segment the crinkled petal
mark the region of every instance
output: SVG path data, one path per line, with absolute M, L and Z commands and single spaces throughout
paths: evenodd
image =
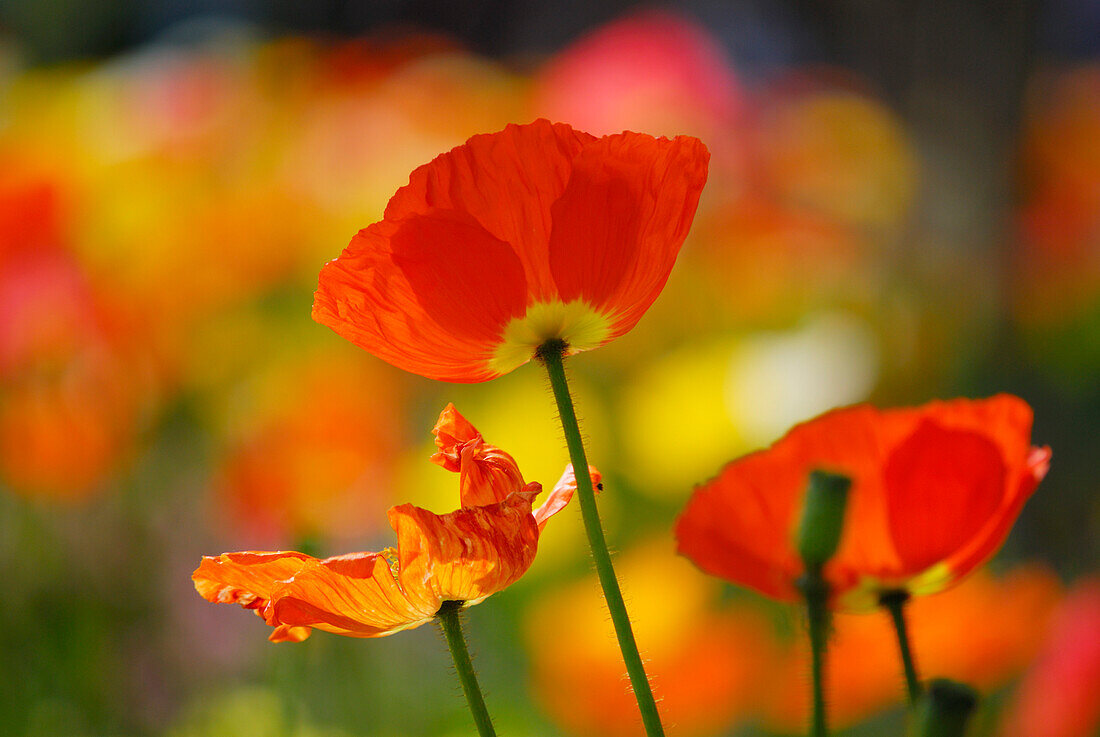
M 338 634 L 360 637 L 382 637 L 423 624 L 433 619 L 441 602 L 418 591 L 405 591 L 399 585 L 386 553 L 354 553 L 320 560 L 310 559 L 296 575 L 279 589 L 279 595 L 273 606 L 275 617 L 280 623 L 295 626 L 307 626 Z
M 550 266 L 562 303 L 581 300 L 616 320 L 611 338 L 629 331 L 661 292 L 690 227 L 707 175 L 709 151 L 698 139 L 681 135 L 673 140 L 626 132 L 592 141 L 576 156 L 568 185 L 551 210 L 553 222 L 549 250 Z
M 525 485 L 522 475 L 513 457 L 503 450 L 485 442 L 480 433 L 454 408 L 453 404 L 448 404 L 441 414 L 433 431 L 439 451 L 433 455 L 431 460 L 446 469 L 460 474 L 460 499 L 462 507 L 484 506 L 500 502 L 515 492 L 521 491 Z
M 275 629 L 270 638 L 274 641 L 300 641 L 308 637 L 311 628 L 357 637 L 380 637 L 430 621 L 440 604 L 429 597 L 410 597 L 399 587 L 386 553 L 357 553 L 321 560 L 298 552 L 240 552 L 205 558 L 193 575 L 196 588 L 207 600 L 217 603 L 236 603 L 253 610 Z
M 432 209 L 400 219 L 386 219 L 359 232 L 340 256 L 322 267 L 313 308 L 313 318 L 366 350 L 402 369 L 435 379 L 460 382 L 484 381 L 498 374 L 487 365 L 510 319 L 523 315 L 527 304 L 527 289 L 522 265 L 510 245 L 492 236 L 470 216 L 459 211 Z
M 539 529 L 531 512 L 532 501 L 542 488 L 534 483 L 497 504 L 462 509 L 441 516 L 406 503 L 389 511 L 390 524 L 398 535 L 399 578 L 406 591 L 427 590 L 437 601 L 456 600 L 476 603 L 511 584 L 523 574 L 533 561 L 537 548 Z
M 278 629 L 270 638 L 274 641 L 302 641 L 308 637 L 309 629 L 285 627 L 275 620 L 271 602 L 275 591 L 284 581 L 292 578 L 311 557 L 293 552 L 240 552 L 224 554 L 216 557 L 205 556 L 192 576 L 197 592 L 207 600 L 214 603 L 236 603 L 247 609 L 252 609 L 270 625 Z
M 528 125 L 510 125 L 498 133 L 479 135 L 412 172 L 408 185 L 400 189 L 390 201 L 385 214 L 386 220 L 399 219 L 435 208 L 466 212 L 495 238 L 512 245 L 522 263 L 528 289 L 534 302 L 550 301 L 556 292 L 549 270 L 547 252 L 551 228 L 551 207 L 561 195 L 572 173 L 573 161 L 584 145 L 596 140 L 593 136 L 565 125 L 539 119 Z

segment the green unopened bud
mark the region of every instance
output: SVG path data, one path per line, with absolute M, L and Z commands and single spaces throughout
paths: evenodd
M 833 556 L 838 548 L 843 527 L 849 489 L 852 483 L 848 477 L 815 469 L 810 475 L 796 542 L 799 554 L 808 569 L 819 569 Z
M 911 737 L 963 737 L 968 722 L 978 702 L 978 695 L 974 689 L 965 684 L 945 679 L 935 679 L 930 682 L 926 691 L 918 703 Z

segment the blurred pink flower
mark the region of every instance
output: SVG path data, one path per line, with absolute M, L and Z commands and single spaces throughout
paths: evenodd
M 708 142 L 718 171 L 740 158 L 741 139 L 730 130 L 740 122 L 745 104 L 743 90 L 720 43 L 703 28 L 690 19 L 664 10 L 646 11 L 619 19 L 587 34 L 549 60 L 535 75 L 531 115 L 570 122 L 573 126 L 600 136 L 630 130 L 668 136 L 690 134 Z
M 1100 726 L 1100 578 L 1094 577 L 1076 586 L 1061 604 L 1055 614 L 1047 641 L 1035 665 L 1025 676 L 1002 722 L 1001 737 L 1093 737 Z

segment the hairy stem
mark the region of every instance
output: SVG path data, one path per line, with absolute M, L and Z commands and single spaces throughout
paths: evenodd
M 598 511 L 582 438 L 564 368 L 565 342 L 554 339 L 541 346 L 536 354 L 546 368 L 557 405 L 570 457 L 577 481 L 577 495 L 590 548 L 628 674 L 648 737 L 663 737 L 664 731 L 648 679 L 640 656 L 617 578 L 612 563 Z
M 480 689 L 469 653 L 459 614 L 463 601 L 445 601 L 437 614 L 467 701 L 480 737 L 495 737 L 495 732 Z

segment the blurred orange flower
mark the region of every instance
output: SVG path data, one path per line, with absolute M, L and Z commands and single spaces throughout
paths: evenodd
M 571 498 L 577 484 L 569 467 L 542 506 L 532 511 L 532 503 L 543 487 L 537 482 L 525 484 L 512 456 L 486 442 L 469 422 L 448 404 L 434 429 L 439 450 L 432 461 L 460 474 L 461 509 L 441 516 L 406 503 L 390 509 L 388 517 L 398 539 L 397 547 L 374 553 L 353 553 L 320 560 L 298 552 L 240 552 L 205 558 L 192 576 L 198 592 L 213 603 L 236 603 L 253 610 L 275 629 L 271 641 L 300 641 L 309 636 L 312 628 L 355 637 L 382 637 L 432 621 L 444 601 L 464 601 L 466 606 L 476 604 L 517 580 L 533 562 L 541 529 Z
M 998 688 L 1026 667 L 1040 647 L 1044 628 L 1054 611 L 1061 593 L 1057 579 L 1050 570 L 1037 566 L 1022 567 L 999 579 L 982 571 L 948 592 L 912 601 L 908 611 L 915 660 L 925 673 L 964 681 L 986 691 Z M 834 616 L 825 680 L 831 720 L 838 729 L 858 722 L 882 710 L 902 703 L 905 692 L 899 679 L 895 632 L 887 614 L 870 616 L 844 613 Z M 811 665 L 807 638 L 797 637 L 779 664 L 763 705 L 764 723 L 782 733 L 802 733 L 810 717 L 805 681 Z
M 1023 679 L 1012 706 L 1006 712 L 1000 734 L 1004 737 L 1094 737 L 1100 727 L 1100 580 L 1094 577 L 1075 587 L 1062 603 L 1054 616 L 1046 642 L 1034 667 Z
M 665 723 L 680 736 L 724 734 L 731 725 L 747 718 L 764 696 L 761 677 L 777 650 L 769 624 L 758 610 L 748 606 L 718 608 L 718 582 L 695 571 L 687 562 L 671 554 L 671 540 L 661 540 L 625 552 L 617 564 L 631 608 L 633 624 Z M 551 591 L 532 604 L 526 620 L 534 683 L 532 690 L 555 722 L 567 733 L 595 737 L 631 737 L 643 732 L 605 605 L 594 580 L 581 580 Z M 570 637 L 546 637 L 564 621 L 570 622 Z
M 388 203 L 385 219 L 359 232 L 340 256 L 322 268 L 313 311 L 314 319 L 374 354 L 403 369 L 434 379 L 462 382 L 486 381 L 526 363 L 546 340 L 563 339 L 573 353 L 597 347 L 631 330 L 661 291 L 690 226 L 707 173 L 708 151 L 699 140 L 682 135 L 672 140 L 628 132 L 600 138 L 539 119 L 528 125 L 510 125 L 499 133 L 479 135 L 416 170 Z
M 1002 543 L 1020 510 L 1048 469 L 1050 449 L 1030 446 L 1032 411 L 1024 401 L 1009 394 L 982 400 L 935 401 L 921 407 L 886 410 L 860 405 L 834 410 L 792 429 L 769 449 L 752 453 L 728 465 L 717 478 L 697 489 L 676 525 L 679 550 L 705 571 L 781 600 L 799 599 L 795 582 L 804 569 L 792 541 L 809 472 L 817 468 L 845 474 L 853 479 L 846 524 L 838 552 L 823 571 L 831 586 L 834 606 L 853 610 L 874 608 L 882 592 L 903 590 L 918 594 L 942 590 L 988 559 Z
M 232 522 L 237 534 L 245 534 L 249 546 L 283 545 L 289 539 L 360 535 L 375 529 L 382 512 L 394 502 L 389 493 L 395 457 L 403 445 L 399 419 L 404 395 L 396 372 L 357 351 L 317 351 L 275 364 L 248 387 L 246 400 L 228 410 L 228 447 L 213 484 L 218 503 L 217 518 Z
M 0 153 L 0 355 L 0 478 L 10 489 L 26 495 L 72 501 L 83 499 L 95 493 L 133 451 L 149 386 L 127 325 L 96 289 L 69 249 L 66 184 L 35 173 L 28 163 Z

